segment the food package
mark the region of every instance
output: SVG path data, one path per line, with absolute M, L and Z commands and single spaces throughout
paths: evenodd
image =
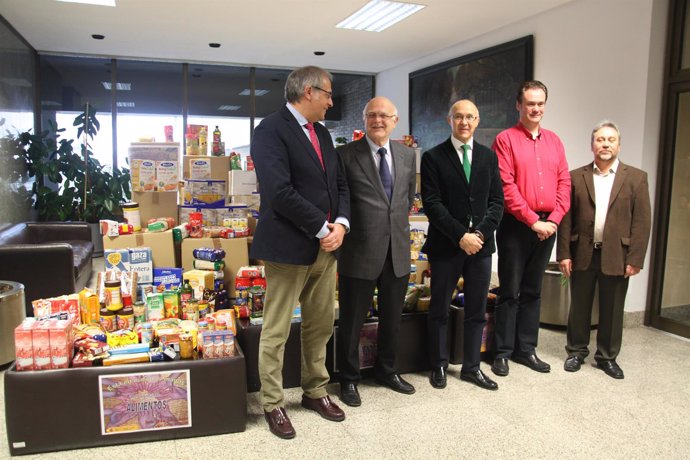
M 226 190 L 226 182 L 223 180 L 190 180 L 185 180 L 184 197 L 184 205 L 205 205 L 222 206 L 225 204 Z

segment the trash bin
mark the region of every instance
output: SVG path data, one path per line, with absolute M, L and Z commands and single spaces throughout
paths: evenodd
M 9 281 L 0 281 L 0 366 L 7 364 L 15 359 L 14 330 L 25 318 L 25 301 L 24 286 L 20 283 Z
M 568 315 L 570 304 L 570 287 L 568 282 L 562 282 L 561 278 L 561 274 L 558 262 L 552 261 L 547 264 L 542 284 L 540 322 L 548 325 L 567 326 Z M 598 286 L 595 291 L 591 325 L 597 325 L 599 315 Z

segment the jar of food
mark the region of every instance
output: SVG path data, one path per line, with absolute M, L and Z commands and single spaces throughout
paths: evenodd
M 135 325 L 146 322 L 146 306 L 143 301 L 139 301 L 134 303 L 133 307 L 134 323 Z
M 193 359 L 193 337 L 189 334 L 182 334 L 179 336 L 180 356 L 181 359 Z
M 134 329 L 134 318 L 133 309 L 131 306 L 127 306 L 119 310 L 117 314 L 117 325 L 118 329 Z
M 105 289 L 105 305 L 108 310 L 114 311 L 118 310 L 122 308 L 121 287 L 121 283 L 118 279 L 113 281 L 105 281 L 104 285 Z
M 141 220 L 139 208 L 139 204 L 136 202 L 130 202 L 122 204 L 123 216 L 127 223 L 132 225 L 133 231 L 137 232 L 141 230 Z
M 151 323 L 147 322 L 142 323 L 141 334 L 141 343 L 147 343 L 151 344 L 153 341 L 154 334 L 153 333 L 153 329 Z
M 100 323 L 103 329 L 107 332 L 114 332 L 116 329 L 116 317 L 114 312 L 103 306 L 100 311 Z

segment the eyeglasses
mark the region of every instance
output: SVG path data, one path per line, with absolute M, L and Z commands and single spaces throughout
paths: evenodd
M 460 121 L 464 120 L 468 122 L 469 123 L 471 123 L 477 119 L 479 118 L 471 114 L 466 115 L 460 114 L 455 114 L 451 117 L 456 121 Z
M 391 115 L 383 113 L 370 112 L 366 112 L 368 113 L 365 113 L 365 117 L 370 120 L 376 120 L 374 119 L 380 118 L 384 120 L 390 120 L 398 116 L 396 115 Z
M 316 89 L 323 92 L 324 93 L 329 97 L 327 98 L 332 98 L 333 92 L 325 90 L 321 88 L 316 86 L 312 86 L 312 88 Z

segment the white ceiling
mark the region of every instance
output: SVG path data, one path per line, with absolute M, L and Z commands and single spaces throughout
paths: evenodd
M 381 33 L 336 29 L 335 24 L 363 6 L 368 0 L 118 0 L 115 8 L 45 0 L 0 0 L 0 14 L 39 52 L 64 53 L 99 56 L 281 67 L 316 65 L 335 71 L 376 73 L 402 64 L 575 0 L 419 0 L 426 8 Z M 105 34 L 105 40 L 93 40 L 91 34 Z M 207 45 L 212 42 L 221 43 L 221 48 L 213 49 Z M 319 58 L 312 53 L 317 50 L 327 52 Z

